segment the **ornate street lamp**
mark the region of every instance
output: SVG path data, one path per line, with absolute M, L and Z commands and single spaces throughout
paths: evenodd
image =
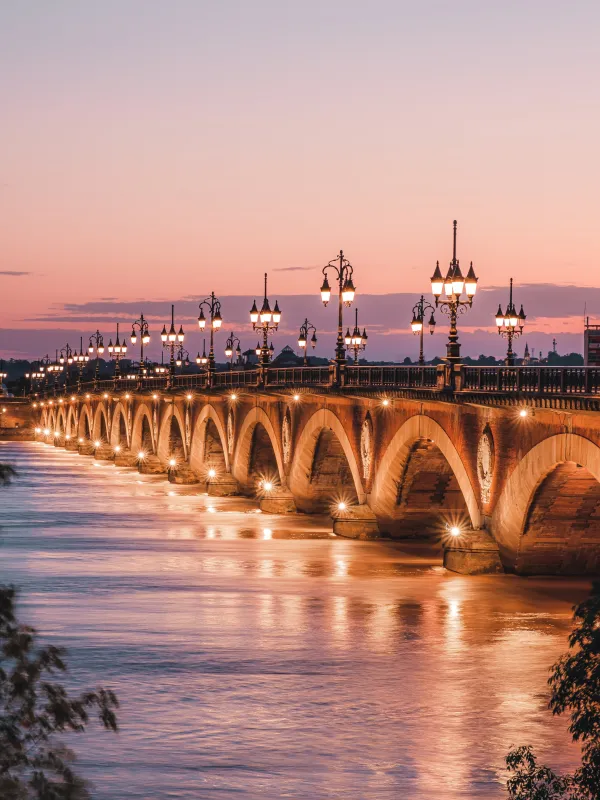
M 298 345 L 301 349 L 303 353 L 303 359 L 304 366 L 308 366 L 308 344 L 309 340 L 308 337 L 311 330 L 313 334 L 310 340 L 311 347 L 314 349 L 317 342 L 316 331 L 316 327 L 305 318 L 305 320 L 300 327 L 298 339 Z
M 225 352 L 226 357 L 230 359 L 229 368 L 233 369 L 233 357 L 235 352 L 237 366 L 241 363 L 241 343 L 239 338 L 232 332 L 226 341 Z
M 513 300 L 513 279 L 510 277 L 509 303 L 504 314 L 500 304 L 495 318 L 498 331 L 499 334 L 508 340 L 508 345 L 505 363 L 508 366 L 514 366 L 515 362 L 514 353 L 512 347 L 513 339 L 520 337 L 523 332 L 526 317 L 522 304 L 518 315 Z
M 164 365 L 164 354 L 161 354 L 161 364 L 156 364 L 154 367 L 154 372 L 158 375 L 163 375 L 167 374 L 169 368 Z
M 46 371 L 49 377 L 51 374 L 53 378 L 53 393 L 56 394 L 58 379 L 59 374 L 64 370 L 64 358 L 59 363 L 58 349 L 55 352 L 55 362 L 47 362 Z M 47 355 L 46 359 L 50 358 Z
M 182 365 L 187 368 L 190 364 L 189 353 L 181 344 L 175 357 L 175 363 L 177 367 L 181 367 Z
M 258 311 L 255 300 L 250 312 L 250 317 L 254 330 L 262 331 L 263 344 L 257 343 L 256 353 L 259 357 L 259 366 L 263 367 L 267 367 L 274 352 L 273 345 L 268 346 L 268 334 L 272 331 L 277 331 L 279 323 L 281 319 L 281 313 L 277 300 L 272 312 L 267 295 L 267 272 L 264 275 L 264 298 L 260 313 Z
M 435 306 L 450 317 L 450 327 L 446 360 L 450 363 L 460 363 L 460 344 L 458 340 L 457 321 L 457 313 L 465 313 L 472 305 L 477 286 L 478 279 L 475 275 L 472 262 L 465 280 L 462 274 L 456 254 L 457 228 L 457 221 L 453 220 L 453 256 L 446 277 L 442 277 L 438 260 L 434 274 L 431 279 L 431 287 L 435 300 Z M 460 299 L 464 291 L 466 299 Z M 446 296 L 440 301 L 442 293 Z
M 207 310 L 210 321 L 210 346 L 208 358 L 208 370 L 211 374 L 215 369 L 214 342 L 214 332 L 219 330 L 222 325 L 221 304 L 212 291 L 211 295 L 199 303 L 200 313 L 198 319 L 198 323 L 200 330 L 205 331 L 207 319 L 204 314 L 204 306 Z
M 429 321 L 429 331 L 431 335 L 434 333 L 436 323 L 434 315 L 434 307 L 421 296 L 420 300 L 413 308 L 413 316 L 411 326 L 414 335 L 419 335 L 420 340 L 419 357 L 418 361 L 419 365 L 425 364 L 423 345 L 423 339 L 425 316 L 425 311 L 431 310 L 431 315 Z
M 365 329 L 363 329 L 362 335 L 358 326 L 358 309 L 355 309 L 355 326 L 351 335 L 348 327 L 344 340 L 345 348 L 354 353 L 353 361 L 354 365 L 358 365 L 358 360 L 359 352 L 365 350 L 366 348 L 368 337 Z
M 55 389 L 58 377 L 56 373 L 65 369 L 65 387 L 69 386 L 70 378 L 69 366 L 73 364 L 74 359 L 72 350 L 68 342 L 61 350 L 58 359 L 60 370 L 54 369 L 55 375 Z
M 83 351 L 83 339 L 84 338 L 80 337 L 80 352 L 75 351 L 73 355 L 73 361 L 76 363 L 78 370 L 77 389 L 80 390 L 82 373 L 85 365 L 89 361 L 89 357 L 88 353 Z
M 111 338 L 107 347 L 110 358 L 114 360 L 115 362 L 114 380 L 117 381 L 120 376 L 120 360 L 125 357 L 127 350 L 127 346 L 125 336 L 121 344 L 119 337 L 119 323 L 117 323 L 116 329 L 118 329 L 114 346 Z
M 328 281 L 327 272 L 330 268 L 334 271 L 338 282 L 338 329 L 335 358 L 338 370 L 338 381 L 339 383 L 341 370 L 346 363 L 345 345 L 343 333 L 343 306 L 350 307 L 354 299 L 355 289 L 352 278 L 353 274 L 353 267 L 345 257 L 341 249 L 339 255 L 328 263 L 322 270 L 324 277 L 320 292 L 323 305 L 327 306 L 331 296 L 331 289 Z
M 208 362 L 208 358 L 206 354 L 206 340 L 203 340 L 203 352 L 200 356 L 199 350 L 195 359 L 198 366 L 206 366 Z
M 184 333 L 182 325 L 177 333 L 174 323 L 174 305 L 172 305 L 171 325 L 168 333 L 165 325 L 161 333 L 161 340 L 164 348 L 168 349 L 170 352 L 169 375 L 168 374 L 167 389 L 173 385 L 173 380 L 175 372 L 175 351 L 177 344 L 181 345 L 184 340 Z
M 145 373 L 145 369 L 144 346 L 150 343 L 150 339 L 148 323 L 142 313 L 138 319 L 132 323 L 132 329 L 130 338 L 132 345 L 136 344 L 138 336 L 137 337 L 136 329 L 139 333 L 140 345 L 139 379 L 141 379 Z
M 93 334 L 89 338 L 88 352 L 91 358 L 95 352 L 96 354 L 96 359 L 94 377 L 94 389 L 98 388 L 97 387 L 99 376 L 99 363 L 100 355 L 104 353 L 105 347 L 104 349 L 103 336 L 98 330 Z

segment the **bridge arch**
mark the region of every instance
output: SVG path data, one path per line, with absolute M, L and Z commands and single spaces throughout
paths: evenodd
M 131 434 L 131 450 L 136 453 L 142 451 L 148 451 L 154 455 L 155 449 L 151 411 L 145 403 L 140 403 L 135 413 Z
M 233 475 L 240 484 L 247 491 L 257 489 L 253 484 L 253 475 L 256 482 L 263 476 L 273 480 L 278 479 L 281 484 L 285 484 L 285 476 L 282 456 L 279 442 L 274 428 L 270 419 L 264 410 L 258 407 L 253 407 L 245 416 L 239 433 L 232 465 Z
M 122 448 L 129 448 L 130 438 L 130 433 L 127 424 L 127 411 L 122 402 L 118 401 L 115 405 L 113 412 L 110 436 L 110 444 L 114 447 L 118 445 Z
M 80 412 L 79 417 L 78 437 L 88 441 L 92 438 L 93 426 L 91 411 L 88 405 L 83 405 Z
M 157 450 L 157 455 L 161 461 L 166 464 L 170 458 L 174 457 L 178 463 L 187 462 L 188 455 L 185 440 L 185 423 L 181 412 L 178 406 L 173 403 L 166 410 L 160 423 Z
M 446 473 L 449 481 L 454 477 L 466 506 L 466 511 L 473 529 L 480 529 L 482 518 L 478 499 L 462 460 L 454 444 L 442 426 L 429 416 L 419 414 L 411 417 L 401 426 L 388 445 L 377 467 L 370 498 L 370 506 L 379 519 L 393 527 L 399 521 L 398 499 L 410 461 L 418 456 L 424 464 L 433 451 L 440 455 L 450 471 Z M 421 441 L 428 452 L 417 453 Z
M 72 437 L 77 435 L 77 419 L 76 410 L 73 405 L 69 405 L 66 415 L 66 426 L 65 431 L 68 435 Z
M 225 427 L 217 411 L 213 405 L 205 404 L 195 422 L 192 432 L 189 460 L 191 469 L 203 477 L 208 467 L 213 467 L 218 470 L 221 464 L 227 472 L 230 468 L 229 457 Z
M 109 439 L 109 425 L 107 408 L 104 402 L 100 401 L 97 405 L 94 415 L 93 428 L 93 438 L 104 444 L 108 443 Z
M 294 445 L 294 451 L 289 477 L 289 487 L 293 494 L 299 508 L 306 511 L 320 510 L 324 502 L 328 505 L 334 497 L 349 491 L 357 496 L 350 499 L 361 504 L 365 502 L 366 497 L 357 460 L 344 426 L 337 416 L 329 408 L 316 411 L 307 421 Z M 317 470 L 314 465 L 319 459 L 337 462 L 337 476 L 331 472 L 332 482 L 324 485 L 315 480 Z M 344 461 L 349 473 L 349 480 L 340 480 L 339 465 Z
M 60 434 L 64 436 L 67 431 L 66 428 L 66 413 L 62 405 L 58 410 L 56 420 L 56 429 Z
M 561 574 L 599 573 L 600 567 L 600 447 L 589 439 L 573 433 L 561 433 L 547 438 L 530 449 L 513 470 L 505 483 L 492 517 L 492 529 L 506 567 L 525 574 L 542 573 Z

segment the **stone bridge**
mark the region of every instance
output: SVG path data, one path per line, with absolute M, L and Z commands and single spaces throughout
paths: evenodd
M 474 379 L 476 385 L 453 391 L 351 388 L 268 386 L 208 387 L 204 386 L 140 387 L 127 391 L 113 382 L 74 394 L 60 393 L 33 402 L 37 439 L 145 472 L 162 473 L 174 483 L 197 483 L 211 495 L 243 494 L 257 497 L 264 512 L 330 513 L 336 534 L 358 537 L 435 537 L 445 544 L 445 564 L 461 573 L 503 569 L 523 574 L 579 574 L 600 572 L 600 418 L 596 400 L 583 393 L 565 396 L 564 383 L 556 394 L 501 393 L 498 380 L 487 377 Z

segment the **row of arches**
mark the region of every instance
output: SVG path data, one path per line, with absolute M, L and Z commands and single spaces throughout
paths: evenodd
M 246 411 L 233 437 L 214 406 L 205 404 L 192 425 L 178 406 L 171 403 L 158 420 L 150 405 L 139 404 L 133 414 L 119 402 L 114 409 L 110 425 L 106 408 L 100 402 L 93 413 L 87 405 L 77 414 L 64 408 L 47 411 L 46 424 L 62 433 L 100 439 L 111 444 L 155 454 L 165 464 L 169 458 L 187 466 L 199 476 L 229 474 L 238 482 L 241 492 L 253 495 L 262 481 L 286 487 L 292 494 L 299 512 L 325 512 L 342 499 L 348 506 L 369 504 L 382 531 L 398 537 L 440 537 L 447 522 L 477 529 L 483 524 L 480 497 L 453 442 L 438 422 L 421 413 L 409 418 L 393 436 L 376 466 L 367 496 L 364 476 L 347 433 L 334 411 L 325 408 L 312 413 L 299 430 L 286 465 L 284 435 L 276 431 L 267 413 L 258 406 Z M 527 573 L 574 573 L 597 572 L 600 567 L 600 449 L 593 441 L 573 433 L 552 435 L 532 448 L 505 480 L 488 525 L 498 544 L 506 567 Z

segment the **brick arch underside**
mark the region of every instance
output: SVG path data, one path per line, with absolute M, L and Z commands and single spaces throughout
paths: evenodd
M 440 538 L 444 535 L 446 524 L 465 526 L 469 518 L 467 506 L 456 476 L 447 460 L 439 448 L 431 439 L 423 438 L 416 441 L 411 445 L 408 456 L 400 468 L 400 477 L 397 484 L 395 505 L 387 519 L 382 523 L 382 529 L 398 538 Z
M 323 428 L 318 434 L 315 445 L 308 483 L 304 496 L 300 495 L 297 499 L 298 508 L 306 512 L 315 513 L 327 512 L 338 502 L 343 501 L 349 505 L 354 505 L 359 501 L 354 483 L 353 474 L 342 445 L 332 428 Z
M 524 574 L 597 574 L 600 567 L 600 447 L 590 440 L 577 434 L 565 433 L 548 437 L 529 450 L 508 477 L 498 501 L 492 519 L 492 532 L 499 545 L 501 557 L 506 568 Z
M 527 513 L 515 567 L 518 572 L 526 574 L 598 574 L 600 570 L 600 484 L 587 468 L 572 461 L 559 464 L 544 478 L 535 492 Z

